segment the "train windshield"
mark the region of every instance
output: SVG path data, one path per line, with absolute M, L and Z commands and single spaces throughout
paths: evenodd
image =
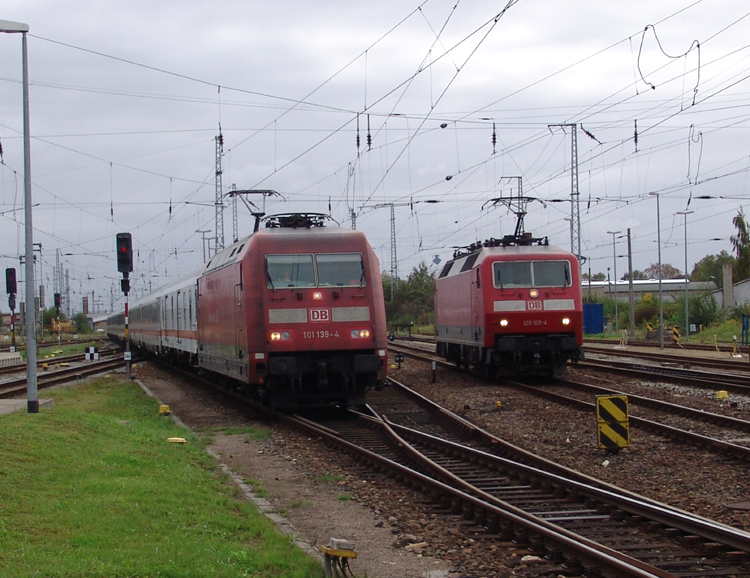
M 268 287 L 273 289 L 280 288 L 315 287 L 315 279 L 313 263 L 313 256 L 310 254 L 287 254 L 283 255 L 266 255 Z
M 287 288 L 299 288 L 339 286 L 361 286 L 365 284 L 363 261 L 361 253 L 338 253 L 334 254 L 300 254 L 266 255 L 268 287 L 272 289 Z
M 318 277 L 318 286 L 322 287 L 327 286 L 360 286 L 364 285 L 364 269 L 362 259 L 362 255 L 358 253 L 337 253 L 335 254 L 316 254 L 316 258 Z
M 554 261 L 506 261 L 493 263 L 493 272 L 494 284 L 496 288 L 555 287 L 567 287 L 571 285 L 570 264 L 564 260 Z

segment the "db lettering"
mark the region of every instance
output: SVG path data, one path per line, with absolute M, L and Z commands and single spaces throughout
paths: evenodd
M 309 317 L 311 322 L 329 322 L 331 317 L 330 313 L 330 309 L 309 309 Z
M 528 301 L 527 304 L 527 309 L 530 310 L 541 310 L 543 306 L 542 302 L 540 301 Z

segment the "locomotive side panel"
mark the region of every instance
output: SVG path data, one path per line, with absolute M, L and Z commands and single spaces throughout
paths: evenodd
M 481 327 L 473 312 L 473 307 L 477 301 L 477 295 L 476 284 L 472 282 L 474 273 L 471 270 L 448 276 L 436 283 L 435 298 L 435 313 L 436 333 L 438 340 L 455 343 L 461 343 L 469 345 L 478 345 L 476 335 L 480 332 Z
M 242 267 L 240 262 L 235 262 L 216 270 L 209 271 L 198 279 L 198 365 L 202 368 L 243 381 L 248 379 L 246 328 L 244 312 L 245 299 L 242 278 Z

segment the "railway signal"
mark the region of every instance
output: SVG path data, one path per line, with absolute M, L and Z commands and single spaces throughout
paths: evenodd
M 54 293 L 54 305 L 56 309 L 56 318 L 58 333 L 58 344 L 62 343 L 61 342 L 61 330 L 60 319 L 61 297 L 61 293 Z
M 6 268 L 6 291 L 9 301 L 8 301 L 11 312 L 10 332 L 11 334 L 11 345 L 10 352 L 14 354 L 16 350 L 15 337 L 15 329 L 14 325 L 17 287 L 16 272 L 15 268 Z
M 125 296 L 125 306 L 124 317 L 125 347 L 124 358 L 126 365 L 126 374 L 129 379 L 131 375 L 131 354 L 129 346 L 129 310 L 128 297 L 130 288 L 129 277 L 129 273 L 133 271 L 132 242 L 132 237 L 130 233 L 125 232 L 116 234 L 117 263 L 118 271 L 122 273 L 121 288 Z
M 16 271 L 15 268 L 6 268 L 6 293 L 9 295 L 15 295 L 17 292 Z
M 116 237 L 118 271 L 125 274 L 133 271 L 132 246 L 132 239 L 130 233 L 118 233 Z

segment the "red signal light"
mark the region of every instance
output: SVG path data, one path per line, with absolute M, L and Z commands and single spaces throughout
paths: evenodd
M 118 233 L 116 237 L 117 247 L 117 251 L 118 271 L 122 273 L 128 273 L 133 271 L 132 246 L 132 239 L 130 233 Z

